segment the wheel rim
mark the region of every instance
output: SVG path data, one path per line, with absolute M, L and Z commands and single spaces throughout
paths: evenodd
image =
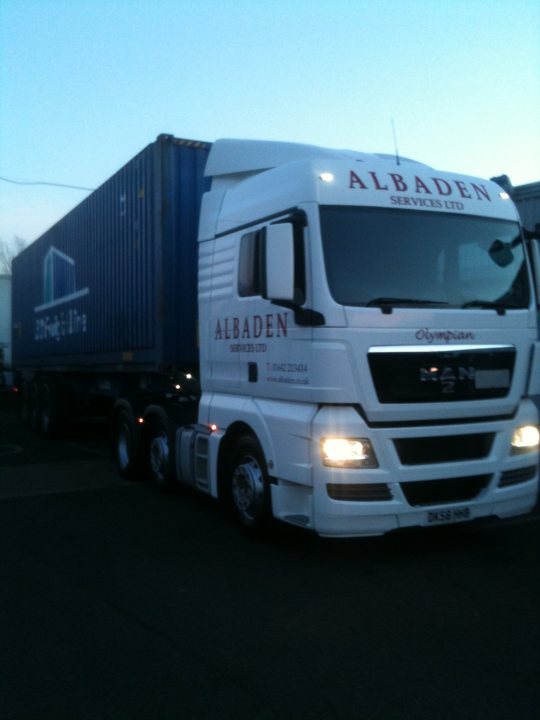
M 124 470 L 128 467 L 130 459 L 131 449 L 131 438 L 129 429 L 126 424 L 123 424 L 119 427 L 117 439 L 117 452 L 118 462 L 121 469 Z
M 153 438 L 150 447 L 149 458 L 151 471 L 156 481 L 161 482 L 166 478 L 170 454 L 168 440 L 165 435 L 158 435 Z
M 240 516 L 244 521 L 251 522 L 255 521 L 262 511 L 264 504 L 264 477 L 261 468 L 254 458 L 248 457 L 236 466 L 232 478 L 232 496 L 234 504 Z

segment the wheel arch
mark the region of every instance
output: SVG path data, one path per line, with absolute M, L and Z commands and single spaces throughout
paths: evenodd
M 171 441 L 175 441 L 172 435 L 172 423 L 167 413 L 163 407 L 157 404 L 150 404 L 144 408 L 144 412 L 140 416 L 143 420 L 141 427 L 143 437 L 147 435 L 152 426 L 161 421 L 165 426 L 169 434 Z
M 220 443 L 217 464 L 217 475 L 218 497 L 221 499 L 226 497 L 229 474 L 234 451 L 240 439 L 246 436 L 254 437 L 259 446 L 270 476 L 271 477 L 270 467 L 265 449 L 264 444 L 258 434 L 251 425 L 242 421 L 237 421 L 228 427 L 226 432 Z
M 124 411 L 131 415 L 135 421 L 135 414 L 131 402 L 126 398 L 119 398 L 114 402 L 111 413 L 111 424 L 113 424 L 121 411 Z

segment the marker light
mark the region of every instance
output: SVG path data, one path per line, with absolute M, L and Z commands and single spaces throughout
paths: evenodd
M 535 425 L 527 425 L 516 428 L 513 434 L 512 441 L 512 449 L 514 453 L 524 452 L 534 450 L 538 448 L 540 444 L 540 431 Z
M 499 197 L 503 200 L 508 200 L 510 199 L 510 195 L 507 192 L 503 191 L 499 193 Z
M 372 468 L 379 467 L 370 442 L 368 439 L 331 438 L 326 438 L 321 441 L 321 452 L 323 464 L 331 467 L 354 468 Z
M 324 182 L 329 183 L 333 182 L 335 178 L 334 177 L 333 173 L 329 172 L 324 172 L 319 175 L 320 179 Z

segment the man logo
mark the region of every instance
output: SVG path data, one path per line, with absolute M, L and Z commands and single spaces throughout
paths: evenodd
M 458 383 L 465 382 L 475 382 L 476 370 L 474 366 L 459 366 L 455 368 L 450 366 L 436 367 L 420 367 L 419 372 L 419 380 L 423 383 L 436 383 L 440 384 L 442 394 L 452 394 L 456 392 Z

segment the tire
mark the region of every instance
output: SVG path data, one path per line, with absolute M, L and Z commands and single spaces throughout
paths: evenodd
M 175 476 L 173 445 L 165 421 L 158 419 L 150 424 L 145 443 L 145 447 L 148 472 L 151 481 L 158 487 L 160 491 L 168 494 L 179 488 Z
M 46 383 L 41 386 L 39 396 L 39 406 L 38 429 L 43 436 L 50 438 L 59 436 L 60 431 L 61 421 L 61 402 L 59 390 L 56 385 Z
M 30 387 L 27 382 L 23 382 L 21 387 L 20 398 L 19 413 L 20 419 L 23 425 L 28 428 L 30 427 L 31 419 L 30 392 Z
M 123 410 L 119 412 L 114 421 L 113 432 L 113 453 L 117 468 L 121 476 L 129 480 L 135 480 L 139 478 L 138 459 L 138 433 L 134 419 L 128 411 Z
M 248 435 L 241 438 L 236 445 L 232 458 L 230 477 L 230 502 L 235 518 L 243 529 L 253 534 L 257 533 L 268 528 L 271 517 L 270 485 L 265 461 L 262 450 L 258 442 L 253 436 Z
M 39 433 L 47 437 L 53 434 L 54 424 L 54 405 L 53 392 L 51 388 L 48 384 L 44 384 L 40 386 L 39 395 L 39 406 L 38 429 Z
M 33 381 L 29 386 L 28 395 L 28 425 L 32 431 L 37 432 L 39 431 L 40 419 L 40 396 L 38 382 Z

